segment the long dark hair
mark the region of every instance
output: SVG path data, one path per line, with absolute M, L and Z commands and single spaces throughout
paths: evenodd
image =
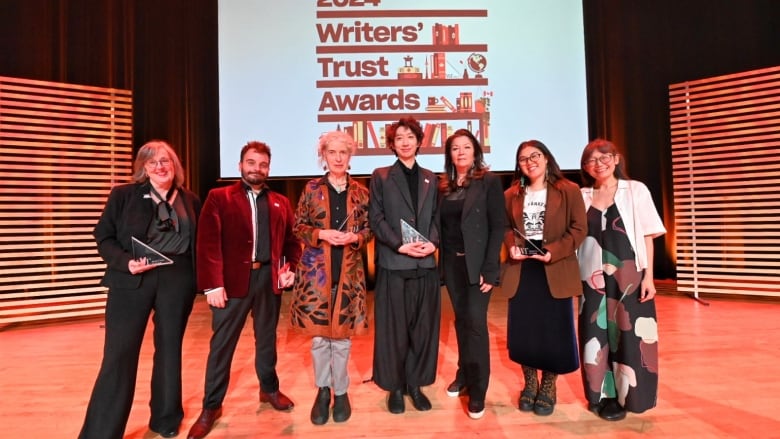
M 521 143 L 517 148 L 515 156 L 515 169 L 513 183 L 518 181 L 521 186 L 525 186 L 527 184 L 525 175 L 522 172 L 519 162 L 520 152 L 527 147 L 533 147 L 541 151 L 547 160 L 546 177 L 547 182 L 553 185 L 557 186 L 558 182 L 567 180 L 561 171 L 557 162 L 547 146 L 540 141 L 536 140 L 528 140 Z
M 465 180 L 464 187 L 468 186 L 471 180 L 482 179 L 489 168 L 484 161 L 484 155 L 482 147 L 476 137 L 468 129 L 458 129 L 445 140 L 445 158 L 444 173 L 440 175 L 439 184 L 439 190 L 445 195 L 449 194 L 457 188 L 457 173 L 451 157 L 452 146 L 456 138 L 461 137 L 467 137 L 471 142 L 474 148 L 474 163 Z
M 595 180 L 585 169 L 585 161 L 590 159 L 592 155 L 596 150 L 604 154 L 611 154 L 616 157 L 621 156 L 620 152 L 616 146 L 610 141 L 601 138 L 597 138 L 588 143 L 584 149 L 581 158 L 581 167 L 580 171 L 584 187 L 591 187 L 595 184 Z M 629 178 L 625 168 L 625 160 L 620 159 L 615 167 L 613 174 L 617 179 L 627 179 Z

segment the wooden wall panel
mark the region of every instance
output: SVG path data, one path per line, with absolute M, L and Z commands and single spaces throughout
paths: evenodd
M 0 77 L 0 324 L 104 313 L 105 289 L 98 284 L 106 267 L 97 253 L 92 231 L 112 186 L 130 181 L 132 154 L 132 96 L 130 91 L 4 77 Z
M 780 66 L 675 84 L 669 87 L 672 145 L 673 180 L 677 259 L 677 287 L 680 292 L 694 293 L 751 295 L 780 297 Z

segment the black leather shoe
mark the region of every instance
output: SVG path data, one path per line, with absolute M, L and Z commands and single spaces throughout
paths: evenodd
M 423 394 L 419 387 L 408 387 L 408 393 L 412 400 L 413 406 L 419 411 L 426 411 L 431 410 L 432 406 L 430 401 L 427 396 Z
M 331 396 L 330 387 L 321 387 L 318 391 L 315 401 L 312 407 L 310 416 L 311 422 L 315 425 L 322 425 L 328 422 L 329 415 L 329 411 Z
M 179 432 L 178 428 L 173 428 L 169 429 L 163 429 L 159 430 L 151 429 L 152 431 L 165 438 L 170 438 L 178 436 Z
M 605 400 L 603 405 L 601 409 L 598 414 L 602 419 L 610 421 L 618 421 L 624 419 L 626 416 L 626 410 L 619 404 L 615 398 L 610 398 Z
M 342 395 L 334 395 L 333 418 L 334 422 L 345 422 L 350 418 L 351 414 L 351 406 L 347 392 Z
M 201 439 L 209 433 L 213 426 L 215 421 L 220 417 L 222 412 L 221 407 L 216 409 L 203 409 L 199 417 L 190 430 L 186 439 Z
M 599 415 L 599 413 L 603 407 L 605 402 L 606 402 L 606 398 L 605 400 L 600 401 L 597 403 L 588 403 L 588 411 L 589 411 L 597 415 Z
M 400 390 L 394 390 L 389 392 L 388 399 L 387 403 L 388 409 L 391 413 L 398 414 L 405 412 L 405 405 L 403 392 Z
M 294 404 L 289 398 L 280 391 L 277 391 L 269 393 L 260 390 L 259 395 L 259 399 L 261 402 L 270 403 L 274 409 L 281 411 L 285 411 L 293 408 Z
M 449 397 L 457 397 L 463 394 L 466 389 L 466 385 L 457 378 L 450 383 L 446 390 Z

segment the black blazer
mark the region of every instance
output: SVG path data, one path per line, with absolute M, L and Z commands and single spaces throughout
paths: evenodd
M 467 188 L 461 219 L 461 229 L 464 242 L 465 260 L 470 284 L 478 284 L 481 275 L 486 283 L 499 286 L 500 270 L 500 253 L 506 225 L 506 216 L 504 208 L 504 193 L 500 178 L 491 172 L 487 172 L 482 179 L 472 180 Z M 447 250 L 442 242 L 442 252 Z M 439 257 L 440 262 L 443 263 L 444 258 Z
M 424 258 L 416 258 L 398 253 L 397 249 L 402 245 L 400 226 L 400 220 L 403 219 L 438 247 L 439 243 L 439 232 L 436 220 L 437 206 L 437 179 L 434 173 L 419 166 L 418 179 L 418 203 L 416 216 L 406 178 L 400 160 L 391 166 L 378 168 L 374 171 L 370 183 L 369 221 L 376 238 L 376 255 L 378 265 L 388 270 L 407 270 L 421 268 L 436 268 L 435 258 L 432 254 Z
M 112 189 L 100 218 L 92 233 L 96 240 L 98 252 L 108 266 L 101 283 L 105 287 L 132 289 L 139 287 L 143 275 L 132 275 L 128 269 L 129 260 L 133 259 L 131 237 L 135 236 L 139 238 L 146 236 L 148 226 L 154 218 L 154 206 L 149 197 L 151 185 L 147 182 L 118 185 Z M 199 198 L 188 189 L 180 188 L 178 197 L 181 197 L 192 225 L 190 245 L 193 256 L 193 269 L 197 221 L 201 206 Z

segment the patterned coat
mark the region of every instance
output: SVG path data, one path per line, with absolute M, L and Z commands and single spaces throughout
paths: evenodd
M 331 220 L 329 208 L 329 191 L 326 176 L 308 181 L 297 205 L 294 233 L 304 244 L 303 253 L 296 269 L 296 277 L 291 304 L 291 323 L 294 328 L 306 334 L 339 339 L 368 332 L 364 259 L 361 251 L 373 237 L 368 222 L 368 211 L 369 193 L 365 186 L 350 178 L 347 190 L 347 210 L 350 214 L 346 228 L 359 235 L 358 242 L 345 246 L 341 263 L 341 272 L 335 302 L 338 306 L 334 313 L 331 297 L 331 244 L 318 239 L 320 230 L 330 228 Z M 339 316 L 335 320 L 330 316 Z

